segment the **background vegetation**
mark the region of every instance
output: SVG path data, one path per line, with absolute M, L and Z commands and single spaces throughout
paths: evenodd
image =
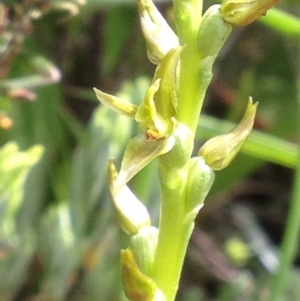
M 119 160 L 127 140 L 138 130 L 127 120 L 99 105 L 91 88 L 95 86 L 106 92 L 116 92 L 133 102 L 140 103 L 154 68 L 147 59 L 134 1 L 126 0 L 31 0 L 17 1 L 11 0 L 0 3 L 0 301 L 16 300 L 25 301 L 97 300 L 114 301 L 126 300 L 122 291 L 119 272 L 119 250 L 127 245 L 127 238 L 119 230 L 113 215 L 113 209 L 107 193 L 106 168 L 108 158 L 112 156 Z M 215 185 L 198 217 L 185 262 L 178 301 L 233 301 L 267 300 L 298 301 L 300 294 L 300 255 L 299 240 L 300 208 L 300 156 L 297 152 L 300 136 L 300 5 L 298 1 L 285 0 L 265 17 L 248 27 L 235 29 L 215 65 L 215 77 L 206 98 L 204 113 L 200 118 L 195 150 L 210 137 L 228 130 L 243 114 L 249 94 L 260 103 L 255 128 L 243 151 L 228 169 L 217 174 Z M 156 166 L 153 162 L 130 183 L 137 195 L 146 202 L 151 214 L 157 218 L 158 199 Z M 160 9 L 172 23 L 171 1 L 157 1 Z M 211 5 L 214 1 L 205 1 L 205 7 Z

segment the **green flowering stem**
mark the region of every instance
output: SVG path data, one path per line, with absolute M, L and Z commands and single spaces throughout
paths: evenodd
M 193 133 L 195 133 L 206 90 L 212 79 L 212 70 L 214 62 L 218 54 L 231 32 L 232 26 L 224 21 L 222 14 L 220 10 L 221 5 L 214 5 L 209 8 L 202 17 L 198 16 L 194 12 L 200 11 L 198 2 L 194 9 L 191 8 L 192 2 L 186 3 L 186 1 L 174 1 L 176 22 L 179 33 L 179 40 L 181 45 L 185 47 L 181 55 L 178 73 L 178 85 L 177 89 L 178 103 L 179 108 L 177 117 L 178 121 L 187 125 Z M 176 13 L 176 5 L 183 10 L 181 13 Z M 185 18 L 187 12 L 193 11 L 189 18 Z M 185 38 L 181 38 L 181 34 L 186 34 Z M 185 26 L 186 31 L 179 29 Z M 196 30 L 194 25 L 200 26 Z
M 166 300 L 173 301 L 175 297 L 178 286 L 180 276 L 187 245 L 194 225 L 190 223 L 183 223 L 185 217 L 184 198 L 184 193 L 185 171 L 181 169 L 169 169 L 160 164 L 161 194 L 161 207 L 160 214 L 159 235 L 154 264 L 153 269 L 152 277 L 157 285 L 163 292 L 165 294 Z
M 176 294 L 184 258 L 194 224 L 186 209 L 187 201 L 186 191 L 190 157 L 193 147 L 194 136 L 205 93 L 212 77 L 212 66 L 217 55 L 231 31 L 231 26 L 224 22 L 219 10 L 220 6 L 215 6 L 206 13 L 201 21 L 202 1 L 179 1 L 173 0 L 178 37 L 183 50 L 180 57 L 180 62 L 178 70 L 177 95 L 177 121 L 187 127 L 186 135 L 179 135 L 172 150 L 168 153 L 160 157 L 161 206 L 160 211 L 159 236 L 153 268 L 151 276 L 168 301 L 173 301 Z M 208 192 L 214 179 L 210 179 L 206 185 L 201 185 L 204 191 Z M 212 35 L 215 35 L 215 43 L 209 43 Z M 199 26 L 204 29 L 199 31 Z M 212 176 L 210 172 L 207 173 Z
M 201 20 L 202 10 L 202 0 L 173 0 L 175 19 L 180 45 L 185 47 L 181 56 L 179 75 L 178 102 L 180 109 L 178 113 L 178 121 L 186 124 L 194 131 L 195 131 L 199 116 L 203 100 L 204 93 L 199 92 L 198 88 L 199 86 L 199 68 L 198 63 L 200 59 L 197 41 L 198 32 Z M 192 101 L 194 105 L 190 105 Z
M 202 0 L 173 0 L 174 13 L 175 17 L 177 33 L 181 45 L 188 45 L 195 44 L 197 34 L 201 20 L 203 3 Z
M 205 93 L 206 92 L 202 89 L 199 90 L 199 65 L 194 62 L 199 62 L 199 54 L 198 50 L 194 49 L 193 45 L 186 45 L 181 57 L 180 66 L 181 66 L 180 70 L 179 79 L 180 87 L 178 90 L 178 106 L 180 107 L 177 118 L 179 122 L 186 124 L 193 132 L 195 132 L 199 117 L 199 113 L 201 109 Z M 191 101 L 193 101 L 193 105 L 191 105 Z

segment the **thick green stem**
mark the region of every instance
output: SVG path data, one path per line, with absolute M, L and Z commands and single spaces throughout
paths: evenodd
M 186 215 L 185 208 L 185 189 L 187 174 L 187 167 L 186 162 L 182 164 L 182 168 L 170 168 L 169 165 L 164 164 L 164 157 L 161 157 L 160 162 L 161 200 L 161 205 L 159 229 L 159 238 L 155 258 L 152 278 L 165 295 L 167 301 L 173 301 L 176 295 L 184 258 L 193 227 L 193 223 L 184 223 Z M 195 133 L 206 87 L 199 92 L 199 78 L 199 67 L 200 57 L 197 42 L 197 38 L 202 12 L 202 1 L 198 0 L 173 0 L 177 31 L 181 45 L 185 47 L 181 56 L 180 63 L 178 87 L 177 91 L 178 101 L 178 108 L 177 117 L 178 121 L 187 125 L 193 133 Z M 191 143 L 188 152 L 192 152 L 192 145 Z
M 176 21 L 177 33 L 181 45 L 186 45 L 190 43 L 190 41 L 195 41 L 195 34 L 197 34 L 201 20 L 203 3 L 202 0 L 173 0 L 173 4 L 175 17 Z
M 181 56 L 179 73 L 178 94 L 178 121 L 186 124 L 194 132 L 196 128 L 203 100 L 204 93 L 199 93 L 199 66 L 200 56 L 197 41 L 198 32 L 201 19 L 202 9 L 202 1 L 196 0 L 173 0 L 176 23 L 180 44 L 185 46 L 185 47 Z
M 194 134 L 195 132 L 205 93 L 212 78 L 212 68 L 215 60 L 224 43 L 227 39 L 232 30 L 232 26 L 225 22 L 220 11 L 220 5 L 214 5 L 209 8 L 202 17 L 193 11 L 200 11 L 201 1 L 198 3 L 192 0 L 174 0 L 174 5 L 176 22 L 179 38 L 181 45 L 185 47 L 181 56 L 179 68 L 177 92 L 178 113 L 177 117 L 178 121 L 187 125 Z M 190 16 L 186 17 L 189 12 Z
M 152 278 L 165 295 L 167 301 L 174 301 L 177 290 L 179 281 L 184 258 L 189 239 L 193 228 L 193 224 L 187 224 L 183 223 L 185 215 L 184 206 L 184 191 L 186 176 L 184 169 L 169 169 L 160 164 L 161 190 L 161 206 L 159 230 L 159 236 L 154 265 Z
M 192 47 L 186 46 L 182 54 L 180 64 L 179 86 L 178 91 L 178 104 L 179 110 L 177 118 L 179 122 L 186 124 L 190 128 L 193 133 L 195 133 L 199 118 L 199 114 L 201 110 L 206 89 L 208 84 L 203 89 L 199 89 L 200 82 L 199 65 L 199 57 L 195 57 L 200 53 L 193 50 Z

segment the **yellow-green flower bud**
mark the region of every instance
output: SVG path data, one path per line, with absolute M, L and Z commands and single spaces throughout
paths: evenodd
M 204 58 L 211 59 L 213 64 L 213 62 L 230 34 L 232 30 L 232 26 L 224 21 L 220 11 L 220 5 L 216 4 L 209 7 L 202 17 L 198 33 L 198 44 L 200 55 L 203 61 Z
M 113 160 L 109 161 L 108 171 L 109 189 L 115 210 L 117 219 L 120 225 L 124 232 L 130 235 L 137 234 L 141 229 L 145 227 L 149 227 L 151 222 L 150 217 L 146 208 L 141 201 L 140 202 L 126 185 L 116 186 L 118 174 L 115 166 Z
M 156 249 L 158 238 L 159 231 L 156 227 L 150 226 L 152 227 L 145 227 L 141 229 L 138 233 L 131 238 L 130 244 L 130 248 L 133 253 L 138 266 L 141 272 L 148 276 L 151 275 Z
M 125 293 L 127 298 L 131 301 L 166 301 L 164 294 L 160 291 L 153 279 L 141 272 L 138 266 L 131 248 L 126 249 L 121 251 L 121 265 L 122 279 Z
M 189 160 L 188 165 L 188 172 L 186 185 L 185 200 L 186 222 L 193 222 L 196 216 L 203 205 L 203 203 L 207 195 L 210 190 L 215 178 L 213 169 L 205 163 L 205 160 L 201 157 L 194 157 Z
M 238 125 L 232 130 L 228 133 L 215 137 L 207 141 L 201 148 L 198 154 L 205 159 L 206 164 L 213 168 L 215 170 L 221 170 L 227 167 L 232 161 L 236 156 L 241 149 L 246 140 L 250 134 L 252 129 L 255 117 L 257 107 L 258 103 L 253 104 L 251 96 L 250 97 L 246 111 L 242 119 Z
M 162 59 L 172 48 L 176 48 L 179 46 L 179 42 L 178 38 L 174 32 L 160 13 L 154 4 L 152 0 L 137 0 L 138 11 L 140 16 L 141 27 L 145 38 L 147 49 L 148 57 L 151 62 L 155 64 L 159 64 Z
M 273 6 L 281 0 L 223 0 L 221 7 L 221 12 L 223 17 L 225 21 L 235 26 L 245 26 L 249 24 L 254 21 L 261 16 L 266 14 L 267 11 Z

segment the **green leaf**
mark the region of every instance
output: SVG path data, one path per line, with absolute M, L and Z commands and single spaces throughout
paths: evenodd
M 14 231 L 15 216 L 20 207 L 24 191 L 24 183 L 30 169 L 40 158 L 43 152 L 43 148 L 40 146 L 34 146 L 26 151 L 19 151 L 17 144 L 11 142 L 3 146 L 0 150 L 0 173 L 1 177 L 0 188 L 0 230 L 3 226 L 7 232 Z M 1 231 L 2 235 L 5 232 Z

